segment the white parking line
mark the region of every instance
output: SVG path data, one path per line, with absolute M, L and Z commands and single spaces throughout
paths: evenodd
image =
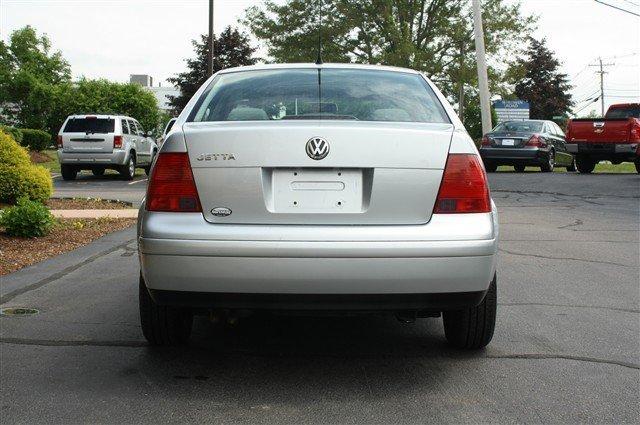
M 141 180 L 133 181 L 129 182 L 128 185 L 136 184 L 137 183 L 144 182 L 148 180 L 149 179 L 145 178 Z

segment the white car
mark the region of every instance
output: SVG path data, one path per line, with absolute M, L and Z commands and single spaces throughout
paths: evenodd
M 158 151 L 158 147 L 150 134 L 146 133 L 138 121 L 133 118 L 125 116 L 103 115 L 71 115 L 65 121 L 57 137 L 58 158 L 61 165 L 61 173 L 64 180 L 74 180 L 78 172 L 82 170 L 91 170 L 95 176 L 102 176 L 106 169 L 113 169 L 118 171 L 122 177 L 128 180 L 133 179 L 136 167 L 143 168 L 149 175 L 152 162 Z
M 498 240 L 497 210 L 490 197 L 486 175 L 476 147 L 446 99 L 430 81 L 417 71 L 379 66 L 292 64 L 244 67 L 219 71 L 199 89 L 177 120 L 157 158 L 138 220 L 138 245 L 141 273 L 139 287 L 141 325 L 144 335 L 152 345 L 183 344 L 190 336 L 193 314 L 214 310 L 309 310 L 375 312 L 392 312 L 404 320 L 442 315 L 447 340 L 456 347 L 474 349 L 486 346 L 493 336 L 496 313 L 496 263 Z

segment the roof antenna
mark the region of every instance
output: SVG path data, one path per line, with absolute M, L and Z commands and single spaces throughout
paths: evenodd
M 322 1 L 324 0 L 318 0 L 318 37 L 317 54 L 316 65 L 320 65 L 323 63 L 322 58 Z

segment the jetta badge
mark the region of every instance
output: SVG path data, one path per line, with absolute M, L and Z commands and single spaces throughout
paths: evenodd
M 306 145 L 306 152 L 308 156 L 312 159 L 317 160 L 321 160 L 325 158 L 328 154 L 330 149 L 328 142 L 324 138 L 318 137 L 314 137 L 309 139 Z
M 214 216 L 219 217 L 225 217 L 231 215 L 232 213 L 231 209 L 224 207 L 216 207 L 211 210 L 211 214 Z

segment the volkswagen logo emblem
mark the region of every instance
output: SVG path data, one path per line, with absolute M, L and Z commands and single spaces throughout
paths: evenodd
M 309 139 L 306 145 L 306 152 L 309 157 L 315 160 L 322 160 L 328 155 L 329 151 L 329 145 L 327 141 L 323 138 L 319 137 L 314 137 Z

